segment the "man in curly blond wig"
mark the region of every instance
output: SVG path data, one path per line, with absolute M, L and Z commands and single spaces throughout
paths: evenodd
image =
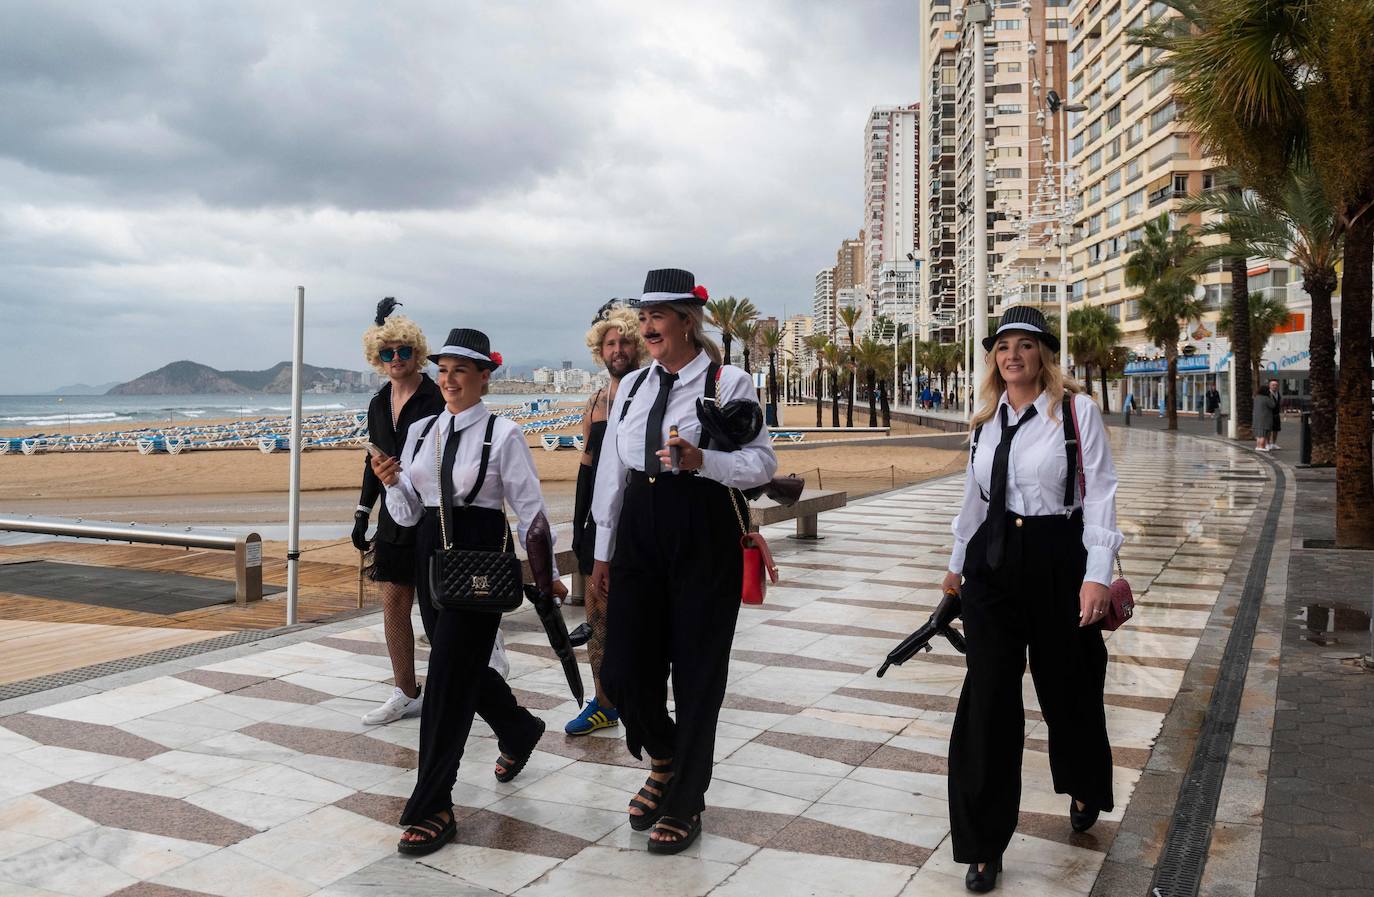
M 602 307 L 587 334 L 586 342 L 594 361 L 605 367 L 610 377 L 609 385 L 592 397 L 584 413 L 583 422 L 584 451 L 578 476 L 574 514 L 573 549 L 584 577 L 591 573 L 596 535 L 590 513 L 596 468 L 611 406 L 621 380 L 640 366 L 645 355 L 636 313 L 618 306 L 613 300 Z M 584 735 L 599 729 L 618 724 L 618 713 L 601 689 L 600 674 L 606 635 L 606 598 L 591 588 L 588 581 L 585 594 L 586 622 L 574 632 L 574 644 L 586 643 L 595 686 L 595 695 L 578 716 L 564 727 L 569 735 Z
M 384 724 L 421 713 L 422 701 L 414 664 L 414 635 L 411 620 L 415 558 L 415 527 L 403 527 L 392 519 L 383 500 L 376 532 L 370 544 L 366 536 L 371 509 L 382 492 L 382 485 L 365 457 L 362 487 L 352 535 L 354 546 L 372 558 L 366 568 L 371 579 L 382 584 L 384 630 L 396 686 L 387 701 L 362 716 L 366 725 Z M 378 304 L 374 324 L 365 331 L 362 342 L 366 361 L 389 380 L 370 401 L 368 412 L 369 441 L 390 457 L 399 457 L 411 424 L 441 412 L 445 402 L 436 383 L 421 370 L 430 351 L 420 327 L 406 317 L 390 314 L 399 303 L 389 296 Z

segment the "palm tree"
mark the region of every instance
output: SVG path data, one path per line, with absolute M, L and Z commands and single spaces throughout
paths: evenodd
M 845 350 L 832 342 L 827 340 L 823 350 L 825 361 L 830 370 L 832 422 L 832 427 L 836 428 L 840 427 L 839 414 L 839 370 L 845 364 L 846 356 Z
M 854 369 L 854 351 L 857 346 L 855 339 L 855 328 L 861 317 L 861 310 L 855 306 L 846 306 L 839 309 L 838 314 L 839 323 L 846 328 L 848 335 L 848 342 L 847 347 L 849 355 L 847 362 L 851 367 L 851 379 L 847 391 L 848 395 L 846 421 L 846 427 L 853 427 L 853 406 L 857 375 Z
M 877 428 L 876 394 L 877 371 L 889 354 L 887 348 L 870 336 L 863 338 L 858 346 L 854 347 L 853 353 L 857 369 L 864 373 L 868 394 L 869 418 L 868 427 Z
M 768 358 L 768 403 L 771 414 L 767 414 L 765 418 L 771 418 L 769 426 L 778 426 L 778 411 L 779 391 L 778 387 L 776 363 L 777 354 L 783 342 L 783 335 L 780 329 L 775 325 L 770 325 L 762 330 L 760 336 L 760 344 Z
M 1101 374 L 1103 411 L 1110 414 L 1110 404 L 1107 392 L 1107 356 L 1121 339 L 1121 329 L 1115 318 L 1102 306 L 1084 306 L 1070 311 L 1068 318 L 1069 332 L 1068 346 L 1076 362 L 1083 363 L 1086 370 L 1085 379 L 1090 396 L 1092 391 L 1091 365 L 1097 365 Z
M 734 327 L 736 323 L 736 310 L 739 302 L 732 296 L 723 299 L 709 300 L 705 306 L 707 323 L 714 327 L 719 331 L 722 340 L 725 360 L 727 364 L 731 363 L 731 348 Z
M 746 372 L 751 372 L 750 361 L 751 350 L 758 336 L 758 327 L 754 320 L 736 321 L 733 330 L 734 336 L 739 340 L 742 354 L 742 366 Z
M 1182 13 L 1182 18 L 1159 21 L 1133 36 L 1140 43 L 1168 51 L 1162 63 L 1173 69 L 1176 94 L 1205 151 L 1222 159 L 1263 196 L 1276 197 L 1294 163 L 1310 163 L 1335 211 L 1346 243 L 1342 280 L 1342 321 L 1336 431 L 1336 542 L 1339 547 L 1374 547 L 1374 459 L 1371 455 L 1370 374 L 1371 302 L 1374 298 L 1374 152 L 1374 55 L 1367 51 L 1368 34 L 1374 33 L 1374 4 L 1364 0 L 1164 0 Z
M 811 351 L 816 361 L 815 384 L 816 410 L 816 427 L 820 428 L 822 424 L 822 411 L 823 379 L 825 363 L 825 347 L 829 342 L 829 337 L 822 333 L 816 333 L 806 337 L 804 343 L 807 349 Z
M 1255 194 L 1221 190 L 1206 192 L 1183 204 L 1183 211 L 1219 213 L 1225 217 L 1226 228 L 1210 222 L 1201 229 L 1202 236 L 1220 232 L 1246 255 L 1285 259 L 1302 270 L 1304 288 L 1311 300 L 1310 382 L 1312 395 L 1312 466 L 1331 466 L 1335 461 L 1335 437 L 1336 389 L 1334 327 L 1331 298 L 1336 286 L 1343 245 L 1342 225 L 1311 166 L 1299 163 L 1286 177 L 1276 201 Z M 1203 263 L 1227 251 L 1227 246 L 1205 248 L 1198 259 Z M 1250 345 L 1263 347 L 1251 334 Z
M 1139 304 L 1147 335 L 1156 346 L 1164 349 L 1167 362 L 1166 387 L 1167 429 L 1177 430 L 1176 394 L 1178 342 L 1181 323 L 1200 317 L 1202 305 L 1194 296 L 1197 281 L 1186 271 L 1191 257 L 1198 249 L 1188 225 L 1176 232 L 1171 231 L 1168 213 L 1146 224 L 1143 239 L 1127 261 L 1124 280 L 1127 286 L 1142 288 Z
M 1252 293 L 1249 296 L 1249 314 L 1248 329 L 1252 361 L 1251 372 L 1257 390 L 1260 383 L 1263 349 L 1274 332 L 1288 320 L 1290 314 L 1286 303 L 1280 299 Z M 1217 329 L 1231 337 L 1234 321 L 1229 307 L 1222 310 Z

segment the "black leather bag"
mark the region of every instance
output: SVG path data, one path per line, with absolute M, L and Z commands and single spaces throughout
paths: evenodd
M 441 486 L 439 511 L 442 545 L 430 556 L 428 568 L 431 602 L 437 610 L 501 613 L 513 611 L 520 607 L 524 598 L 522 564 L 517 556 L 509 550 L 509 528 L 503 524 L 503 543 L 500 551 L 461 549 L 453 547 L 446 528 L 449 512 Z M 491 428 L 489 424 L 477 486 L 469 496 L 469 502 L 480 488 L 487 466 L 491 441 Z M 436 438 L 436 481 L 443 483 L 440 440 Z

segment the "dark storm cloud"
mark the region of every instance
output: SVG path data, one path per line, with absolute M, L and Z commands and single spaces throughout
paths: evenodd
M 428 330 L 468 323 L 486 328 L 508 357 L 584 360 L 580 333 L 604 297 L 635 293 L 648 266 L 692 266 L 716 294 L 748 295 L 770 314 L 809 308 L 812 277 L 861 222 L 863 124 L 869 106 L 915 98 L 914 9 L 902 3 L 837 5 L 804 3 L 698 4 L 682 8 L 626 3 L 73 3 L 6 3 L 0 10 L 0 316 L 0 354 L 37 328 L 98 372 L 78 371 L 66 379 L 97 382 L 135 375 L 181 356 L 237 368 L 274 364 L 288 352 L 290 298 L 299 282 L 309 287 L 307 354 L 312 362 L 359 367 L 357 336 L 378 296 L 394 293 Z M 0 364 L 0 392 L 52 387 L 49 369 Z

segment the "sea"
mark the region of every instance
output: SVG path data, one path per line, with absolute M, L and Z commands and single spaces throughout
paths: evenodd
M 9 431 L 31 430 L 34 434 L 58 432 L 70 427 L 88 428 L 106 426 L 113 430 L 159 422 L 177 425 L 212 419 L 279 417 L 290 415 L 290 396 L 273 394 L 260 396 L 243 395 L 71 396 L 0 395 L 0 430 Z M 373 393 L 308 393 L 302 396 L 302 412 L 307 415 L 336 412 L 365 411 Z M 515 405 L 538 399 L 553 399 L 555 403 L 586 402 L 586 394 L 492 394 L 483 398 L 490 406 Z

